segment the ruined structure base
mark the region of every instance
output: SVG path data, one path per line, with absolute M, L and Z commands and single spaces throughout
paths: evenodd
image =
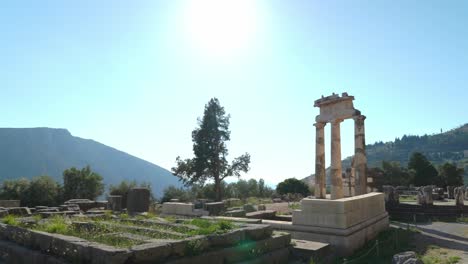
M 360 248 L 368 241 L 376 237 L 382 231 L 388 228 L 389 224 L 388 214 L 385 210 L 384 197 L 382 193 L 372 193 L 368 194 L 335 200 L 317 199 L 303 199 L 301 206 L 302 210 L 295 210 L 293 213 L 293 222 L 288 222 L 272 221 L 264 220 L 263 224 L 270 224 L 274 229 L 287 231 L 292 234 L 292 238 L 297 239 L 321 242 L 330 244 L 335 252 L 339 256 L 348 256 Z

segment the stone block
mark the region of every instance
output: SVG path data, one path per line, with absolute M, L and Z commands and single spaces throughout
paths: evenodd
M 250 204 L 247 204 L 243 205 L 243 208 L 246 213 L 249 213 L 257 211 L 255 207 L 253 206 L 255 205 Z
M 150 198 L 150 192 L 148 188 L 133 188 L 128 192 L 127 199 L 127 211 L 130 213 L 148 212 L 149 208 Z
M 190 216 L 194 214 L 194 206 L 193 204 L 183 203 L 179 203 L 167 202 L 162 205 L 162 213 L 168 215 L 181 215 Z
M 381 193 L 371 193 L 362 195 L 334 200 L 322 199 L 303 199 L 301 203 L 302 210 L 297 210 L 293 211 L 293 224 L 298 225 L 305 225 L 338 228 L 347 228 L 354 225 L 385 212 L 385 208 L 384 195 Z
M 224 215 L 230 217 L 244 217 L 246 216 L 246 212 L 244 210 L 240 209 L 236 210 L 233 210 L 225 212 Z
M 131 250 L 133 253 L 133 257 L 132 259 L 134 263 L 148 263 L 161 262 L 170 255 L 172 251 L 172 247 L 170 243 L 164 241 L 162 242 L 157 242 L 138 245 L 132 247 Z
M 118 212 L 122 210 L 122 205 L 123 199 L 122 195 L 110 195 L 107 197 L 108 203 L 108 209 Z
M 276 210 L 266 210 L 262 211 L 257 211 L 245 214 L 247 218 L 258 219 L 274 219 L 276 216 Z
M 205 206 L 205 210 L 207 210 L 211 216 L 216 216 L 221 215 L 221 213 L 225 211 L 225 206 L 223 202 L 214 202 L 210 203 L 206 203 Z
M 0 207 L 8 208 L 13 207 L 20 207 L 20 200 L 0 200 Z
M 31 214 L 31 213 L 28 207 L 9 207 L 11 208 L 7 208 L 8 212 L 8 214 L 16 215 L 21 216 L 30 216 Z

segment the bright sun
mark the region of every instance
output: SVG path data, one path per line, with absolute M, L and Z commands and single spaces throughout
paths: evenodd
M 247 46 L 255 34 L 257 23 L 255 0 L 194 0 L 186 3 L 186 8 L 184 14 L 184 24 L 190 43 L 195 48 L 203 50 L 204 54 L 217 56 L 236 55 Z

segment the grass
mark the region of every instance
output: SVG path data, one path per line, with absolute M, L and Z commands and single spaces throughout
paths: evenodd
M 410 230 L 399 229 L 395 228 L 391 228 L 380 233 L 377 238 L 370 241 L 351 256 L 346 258 L 348 262 L 352 263 L 369 264 L 383 264 L 392 263 L 392 257 L 396 254 L 405 251 L 412 250 L 413 248 L 410 243 L 414 232 Z M 345 259 L 341 258 L 337 258 L 334 263 L 343 263 Z
M 458 219 L 457 217 L 456 222 L 463 223 L 467 223 L 468 225 L 468 217 L 461 217 L 459 218 Z
M 417 197 L 414 195 L 400 195 L 399 200 L 401 202 L 415 202 L 417 201 Z
M 185 224 L 188 224 L 196 226 L 200 229 L 198 229 L 189 231 L 188 234 L 191 235 L 203 235 L 218 234 L 222 234 L 227 232 L 235 228 L 235 226 L 231 221 L 223 220 L 215 221 L 211 221 L 204 219 L 195 218 L 195 219 L 185 221 Z
M 448 256 L 448 252 L 441 249 L 438 247 L 429 246 L 427 251 L 426 252 L 423 256 L 420 256 L 421 261 L 425 264 L 454 264 L 458 263 L 461 259 L 460 257 L 456 256 Z
M 137 235 L 155 239 L 182 239 L 187 236 L 201 235 L 222 234 L 236 228 L 236 225 L 230 221 L 223 220 L 213 221 L 197 218 L 183 221 L 184 224 L 195 226 L 191 228 L 183 225 L 167 224 L 162 224 L 149 221 L 142 221 L 154 216 L 130 218 L 128 215 L 122 214 L 119 220 L 113 219 L 112 215 L 106 215 L 99 218 L 88 219 L 84 224 L 73 223 L 73 218 L 62 216 L 56 216 L 45 219 L 39 217 L 35 217 L 35 223 L 29 224 L 22 223 L 19 218 L 11 215 L 4 217 L 1 221 L 6 224 L 45 232 L 72 236 L 116 247 L 125 248 L 140 244 L 144 242 L 137 238 L 137 240 L 119 235 L 119 234 L 124 233 Z M 196 254 L 197 247 L 194 243 L 191 254 Z M 83 221 L 83 218 L 78 221 Z
M 300 203 L 290 203 L 288 206 L 290 209 L 295 210 L 301 209 L 301 207 Z
M 14 226 L 18 226 L 19 225 L 19 221 L 17 219 L 14 215 L 8 215 L 4 217 L 3 216 L 2 221 L 5 225 L 6 224 Z

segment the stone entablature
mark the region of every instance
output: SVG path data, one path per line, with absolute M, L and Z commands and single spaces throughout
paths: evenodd
M 316 128 L 316 158 L 315 181 L 315 197 L 319 199 L 326 199 L 325 176 L 325 165 L 324 128 L 327 123 L 331 123 L 331 200 L 344 198 L 341 158 L 341 140 L 340 123 L 346 119 L 354 118 L 355 124 L 355 154 L 352 162 L 353 166 L 352 170 L 354 182 L 354 190 L 350 190 L 348 193 L 356 195 L 367 194 L 367 180 L 366 176 L 367 164 L 367 160 L 365 152 L 365 136 L 364 121 L 366 117 L 358 110 L 354 108 L 353 103 L 354 97 L 350 96 L 346 93 L 342 93 L 341 97 L 336 94 L 319 99 L 315 101 L 314 106 L 320 108 L 320 113 L 316 118 L 316 122 L 314 125 Z

